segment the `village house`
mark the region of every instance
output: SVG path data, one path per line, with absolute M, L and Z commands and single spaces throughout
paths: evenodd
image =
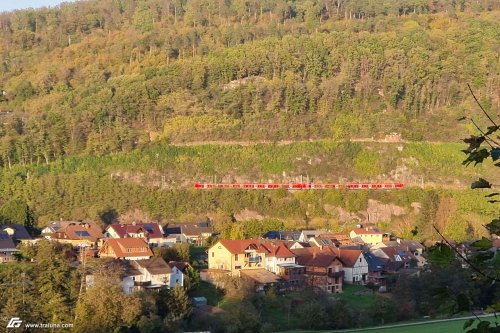
M 302 230 L 298 240 L 300 242 L 309 242 L 310 239 L 314 237 L 318 236 L 322 234 L 326 234 L 329 232 L 325 230 Z
M 422 244 L 417 241 L 413 240 L 405 240 L 398 238 L 394 241 L 387 241 L 379 243 L 375 245 L 371 248 L 372 250 L 380 248 L 388 247 L 392 247 L 403 248 L 412 253 L 415 258 L 417 262 L 417 267 L 422 267 L 426 265 L 427 261 L 423 253 L 425 248 Z
M 124 273 L 121 274 L 121 286 L 124 293 L 129 294 L 143 290 L 158 290 L 162 288 L 172 288 L 178 285 L 183 287 L 184 283 L 184 276 L 180 270 L 176 267 L 168 264 L 161 258 L 152 258 L 150 259 L 128 261 L 122 260 L 108 262 L 108 264 L 119 265 L 115 267 Z M 91 288 L 94 284 L 94 274 L 88 274 L 85 278 L 87 288 Z
M 77 224 L 71 223 L 64 227 L 57 229 L 54 233 L 50 234 L 45 234 L 45 238 L 56 241 L 60 243 L 66 244 L 70 244 L 74 247 L 79 248 L 96 248 L 100 240 L 104 238 L 104 236 L 101 231 L 101 230 L 91 224 L 82 222 Z
M 105 231 L 105 236 L 109 238 L 141 238 L 145 240 L 150 246 L 155 247 L 167 246 L 172 245 L 176 241 L 171 241 L 164 237 L 164 232 L 161 226 L 156 223 L 137 223 L 133 222 L 132 224 L 112 224 L 107 227 Z
M 368 273 L 367 282 L 370 282 L 376 285 L 385 285 L 385 264 L 388 260 L 380 258 L 369 252 L 365 252 L 364 257 L 368 265 Z
M 406 248 L 400 246 L 398 247 L 386 247 L 370 250 L 372 254 L 377 258 L 378 266 L 374 272 L 370 272 L 370 277 L 374 280 L 378 280 L 389 289 L 396 282 L 400 275 L 418 275 L 420 270 L 417 267 L 417 259 L 411 252 L 406 250 Z
M 262 236 L 262 238 L 271 240 L 292 241 L 296 241 L 300 238 L 301 232 L 299 231 L 292 231 L 294 230 L 289 231 L 273 230 L 275 231 L 270 231 L 266 233 Z
M 344 272 L 344 282 L 352 284 L 366 284 L 369 270 L 368 269 L 368 264 L 361 250 L 354 249 L 338 248 L 334 248 L 333 251 L 335 253 L 342 263 L 343 268 Z
M 61 229 L 65 228 L 70 225 L 74 225 L 87 224 L 97 229 L 99 229 L 99 228 L 94 222 L 90 221 L 65 221 L 62 220 L 58 221 L 51 221 L 47 222 L 45 227 L 42 229 L 41 233 L 45 238 L 50 239 L 50 235 Z
M 292 241 L 288 241 L 287 243 L 287 247 L 291 250 L 300 248 L 311 247 L 311 243 L 307 242 Z
M 153 254 L 148 245 L 143 239 L 139 238 L 119 238 L 117 239 L 109 239 L 103 244 L 98 253 L 99 257 L 104 258 L 110 258 L 130 260 L 135 260 L 148 259 L 153 256 Z
M 296 264 L 295 254 L 288 249 L 284 242 L 263 242 L 256 240 L 222 240 L 209 248 L 208 269 L 228 270 L 232 276 L 240 276 L 242 270 L 263 269 L 275 274 L 285 280 L 288 285 L 294 286 L 303 284 L 304 267 Z M 248 273 L 247 275 L 253 276 L 257 274 Z M 265 280 L 270 281 L 269 274 Z M 259 274 L 262 278 L 265 273 Z
M 188 272 L 186 271 L 192 266 L 188 263 L 190 262 L 178 261 L 169 261 L 168 264 L 169 266 L 174 267 L 174 266 L 180 271 L 184 274 L 187 275 Z
M 341 293 L 344 273 L 342 263 L 334 252 L 332 248 L 326 247 L 310 247 L 308 248 L 296 249 L 292 251 L 297 257 L 297 263 L 300 265 L 305 267 L 305 283 L 309 285 L 330 293 Z
M 355 246 L 358 244 L 351 240 L 350 236 L 346 234 L 336 233 L 330 233 L 326 234 L 321 234 L 317 236 L 310 238 L 309 241 L 313 246 L 321 246 L 338 247 Z
M 264 291 L 266 287 L 271 287 L 273 286 L 279 288 L 281 280 L 278 276 L 267 270 L 262 268 L 263 269 L 240 270 L 240 278 L 248 282 L 253 284 L 257 292 Z
M 135 260 L 128 262 L 129 266 L 125 273 L 122 283 L 122 287 L 125 293 L 129 294 L 136 291 L 166 288 L 172 288 L 178 285 L 183 287 L 184 283 L 184 276 L 176 266 L 171 266 L 165 262 L 162 258 L 150 258 L 152 259 Z
M 376 256 L 383 259 L 387 260 L 386 266 L 386 270 L 396 271 L 402 268 L 415 268 L 417 265 L 417 260 L 414 255 L 403 246 L 396 246 L 392 247 L 385 247 L 374 249 L 370 251 Z
M 15 244 L 22 243 L 20 242 L 28 241 L 32 240 L 32 238 L 24 225 L 16 224 L 9 224 L 5 225 L 1 225 L 0 228 L 0 239 L 9 239 L 13 240 Z
M 187 243 L 194 244 L 198 246 L 204 245 L 209 237 L 213 236 L 216 234 L 206 221 L 201 223 L 193 224 L 175 224 L 169 225 L 164 228 L 164 232 L 167 237 L 171 238 L 175 238 L 177 243 Z
M 351 231 L 349 235 L 353 241 L 357 241 L 359 239 L 363 241 L 366 245 L 372 246 L 384 241 L 385 240 L 389 240 L 389 235 L 383 232 L 377 228 L 368 227 L 364 228 L 356 228 Z
M 5 239 L 0 239 L 0 263 L 3 263 L 14 262 L 17 260 L 15 256 L 15 254 L 19 252 L 13 240 L 9 238 Z

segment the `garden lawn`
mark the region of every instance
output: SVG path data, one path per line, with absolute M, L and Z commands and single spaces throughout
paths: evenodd
M 210 305 L 215 306 L 219 306 L 219 303 L 222 301 L 223 297 L 222 292 L 219 291 L 213 284 L 203 281 L 202 280 L 196 289 L 196 290 L 189 293 L 190 298 L 191 297 L 203 297 L 207 298 L 207 304 Z
M 454 333 L 463 332 L 463 326 L 467 319 L 461 319 L 459 320 L 451 320 L 443 322 L 433 323 L 429 323 L 417 324 L 410 326 L 406 326 L 379 328 L 351 330 L 340 330 L 330 331 L 326 330 L 320 331 L 288 331 L 288 333 L 304 333 L 321 332 L 325 333 L 330 332 L 343 333 L 341 332 L 349 333 L 347 332 L 358 333 Z M 493 317 L 488 318 L 482 318 L 482 320 L 487 320 L 494 321 Z M 391 325 L 399 325 L 398 323 L 394 323 Z
M 366 309 L 370 307 L 374 303 L 378 296 L 371 293 L 370 289 L 366 288 L 367 287 L 357 285 L 343 284 L 343 292 L 340 294 L 335 294 L 332 296 L 336 299 L 344 300 L 351 309 L 355 310 Z

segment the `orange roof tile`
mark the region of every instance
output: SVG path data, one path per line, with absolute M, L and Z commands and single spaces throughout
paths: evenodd
M 306 248 L 295 249 L 291 251 L 297 256 L 297 263 L 300 265 L 318 267 L 326 267 L 330 265 L 337 257 L 332 248 L 328 247 L 310 247 Z
M 237 254 L 244 253 L 244 251 L 250 247 L 254 249 L 258 252 L 263 253 L 264 251 L 263 249 L 259 249 L 260 242 L 259 241 L 251 240 L 221 240 L 220 243 L 222 245 L 231 253 L 233 254 Z
M 353 231 L 357 234 L 359 235 L 364 234 L 380 234 L 380 235 L 384 234 L 380 229 L 376 228 L 356 228 L 351 231 Z
M 120 238 L 116 239 L 108 239 L 103 246 L 101 251 L 107 247 L 107 246 L 111 247 L 117 258 L 130 257 L 142 257 L 147 256 L 151 257 L 153 254 L 148 245 L 143 239 L 139 238 Z
M 284 258 L 295 257 L 295 256 L 286 246 L 284 242 L 263 242 L 256 240 L 223 240 L 219 243 L 224 246 L 229 252 L 233 254 L 237 254 L 244 253 L 246 249 L 250 248 L 254 249 L 259 253 L 265 253 L 267 256 Z
M 53 234 L 53 238 L 56 239 L 82 240 L 89 240 L 95 242 L 99 239 L 104 237 L 101 231 L 97 228 L 92 225 L 88 224 L 80 224 L 78 225 L 69 225 L 58 230 Z
M 266 256 L 282 258 L 286 258 L 295 257 L 295 254 L 289 250 L 284 242 L 264 242 L 260 244 L 267 250 Z
M 352 267 L 356 264 L 361 254 L 362 256 L 362 252 L 361 250 L 351 249 L 344 249 L 334 248 L 333 251 L 339 258 L 346 267 Z

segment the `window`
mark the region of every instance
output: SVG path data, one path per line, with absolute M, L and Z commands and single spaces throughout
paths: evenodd
M 212 258 L 214 258 L 215 254 L 216 253 L 212 252 Z
M 239 260 L 238 255 L 239 254 L 235 254 L 235 261 L 238 261 Z
M 362 262 L 362 258 L 360 256 L 359 260 L 360 264 Z
M 240 265 L 236 266 L 235 265 L 235 269 L 240 269 L 243 267 Z
M 179 279 L 176 279 L 176 283 L 179 283 Z
M 131 248 L 127 248 L 127 252 L 129 253 L 133 251 L 132 250 Z

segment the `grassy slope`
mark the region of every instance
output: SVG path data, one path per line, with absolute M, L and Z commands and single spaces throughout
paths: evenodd
M 371 294 L 366 294 L 367 288 L 362 286 L 345 284 L 343 286 L 343 291 L 341 294 L 335 295 L 336 299 L 344 300 L 351 309 L 362 310 L 369 308 L 375 301 L 378 296 Z
M 289 331 L 289 333 L 297 333 L 320 332 L 345 332 L 368 333 L 425 333 L 452 333 L 463 332 L 463 326 L 466 320 L 451 320 L 445 322 L 421 324 L 412 326 L 408 326 L 388 328 L 372 329 L 349 330 L 327 331 L 301 331 L 299 330 Z M 481 320 L 488 320 L 493 321 L 493 318 L 485 318 Z M 401 323 L 395 323 L 396 325 Z
M 461 163 L 465 157 L 460 151 L 465 145 L 449 143 L 438 144 L 418 143 L 398 144 L 376 143 L 341 143 L 330 141 L 320 141 L 285 145 L 263 144 L 243 147 L 236 145 L 221 146 L 207 145 L 188 147 L 175 147 L 159 143 L 143 150 L 102 156 L 73 157 L 46 165 L 35 165 L 27 168 L 18 166 L 12 170 L 17 173 L 25 173 L 29 170 L 34 177 L 49 173 L 66 173 L 89 172 L 99 174 L 118 174 L 130 180 L 146 184 L 157 184 L 161 175 L 166 176 L 166 181 L 169 186 L 188 185 L 195 181 L 213 181 L 214 177 L 224 181 L 244 179 L 248 181 L 281 181 L 308 174 L 314 182 L 334 182 L 344 179 L 352 181 L 400 180 L 408 184 L 421 182 L 452 186 L 467 186 L 471 179 L 480 175 L 493 180 L 498 177 L 492 167 L 486 165 L 464 168 Z M 394 175 L 395 170 L 399 170 L 399 176 Z

